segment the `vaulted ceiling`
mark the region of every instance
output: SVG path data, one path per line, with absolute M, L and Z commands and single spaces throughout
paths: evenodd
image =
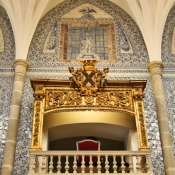
M 126 0 L 108 0 L 114 3 L 120 7 L 124 10 L 134 19 L 134 17 L 132 11 L 130 9 Z M 49 11 L 53 8 L 65 0 L 50 0 L 47 5 L 45 9 L 42 14 L 41 18 Z M 4 7 L 2 1 L 0 0 L 0 6 Z
M 139 27 L 143 36 L 148 51 L 150 62 L 155 61 L 161 61 L 161 50 L 162 36 L 165 24 L 168 14 L 170 10 L 174 4 L 175 0 L 108 0 L 111 1 L 120 7 L 133 18 Z M 11 22 L 14 34 L 15 39 L 16 51 L 16 59 L 26 59 L 31 40 L 35 31 L 37 25 L 40 19 L 49 11 L 60 3 L 65 0 L 31 0 L 33 1 L 25 0 L 22 1 L 18 0 L 0 0 L 0 5 L 2 5 L 6 10 Z

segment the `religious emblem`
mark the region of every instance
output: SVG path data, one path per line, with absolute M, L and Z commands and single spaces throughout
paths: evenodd
M 91 9 L 88 7 L 85 9 L 83 9 L 78 12 L 82 12 L 83 15 L 88 15 L 93 12 L 96 13 L 97 13 L 95 10 Z
M 92 13 L 97 13 L 95 10 L 91 9 L 88 7 L 86 7 L 86 8 L 79 11 L 80 12 L 84 15 L 80 18 L 88 20 L 94 20 L 95 19 L 93 15 L 89 14 Z
M 83 65 L 84 69 L 80 68 L 75 71 L 73 67 L 69 67 L 69 71 L 73 76 L 71 77 L 72 83 L 71 85 L 77 90 L 79 91 L 81 95 L 88 96 L 96 96 L 96 95 L 100 88 L 107 86 L 107 81 L 105 78 L 110 69 L 106 68 L 102 72 L 94 67 L 94 66 L 97 61 L 95 60 L 85 60 L 81 62 Z

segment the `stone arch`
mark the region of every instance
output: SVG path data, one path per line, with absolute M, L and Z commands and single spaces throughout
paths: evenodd
M 174 68 L 175 62 L 175 45 L 174 47 L 175 39 L 175 29 L 174 25 L 175 19 L 175 7 L 173 7 L 170 11 L 165 24 L 162 38 L 162 48 L 161 52 L 162 57 L 162 61 L 165 66 L 166 69 L 166 67 L 173 68 Z
M 149 61 L 147 50 L 143 38 L 139 29 L 137 25 L 134 21 L 126 12 L 116 5 L 109 1 L 98 1 L 100 0 L 92 1 L 93 0 L 88 1 L 84 0 L 83 1 L 77 0 L 79 1 L 65 1 L 60 4 L 47 13 L 40 21 L 33 37 L 29 51 L 28 58 L 27 58 L 31 65 L 31 67 L 38 67 L 43 66 L 41 67 L 54 66 L 65 66 L 67 65 L 66 61 L 64 64 L 58 61 L 59 45 L 59 40 L 60 28 L 59 24 L 62 17 L 64 15 L 73 9 L 80 5 L 87 3 L 91 4 L 101 9 L 112 16 L 113 16 L 114 20 L 116 35 L 118 35 L 118 28 L 121 24 L 123 30 L 127 37 L 130 41 L 133 48 L 133 54 L 120 53 L 119 42 L 120 44 L 119 36 L 116 36 L 117 40 L 116 42 L 117 54 L 117 62 L 112 65 L 117 66 L 122 66 L 127 67 L 131 66 L 138 67 L 146 67 Z M 55 22 L 57 22 L 57 34 L 56 45 L 54 54 L 43 53 L 43 49 L 45 41 L 47 37 Z M 99 63 L 99 66 L 103 64 Z

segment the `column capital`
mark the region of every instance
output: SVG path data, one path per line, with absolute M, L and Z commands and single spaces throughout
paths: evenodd
M 150 72 L 151 76 L 156 75 L 154 74 L 158 74 L 162 76 L 162 70 L 164 67 L 163 63 L 160 61 L 152 61 L 154 62 L 150 62 L 147 67 Z
M 25 75 L 26 71 L 30 65 L 29 64 L 26 60 L 20 59 L 16 59 L 14 62 L 15 73 L 24 73 Z

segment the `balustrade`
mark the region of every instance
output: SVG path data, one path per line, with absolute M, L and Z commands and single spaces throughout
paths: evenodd
M 150 156 L 151 155 L 150 151 L 30 151 L 30 164 L 29 171 L 28 175 L 45 174 L 51 174 L 58 173 L 56 174 L 65 173 L 65 174 L 72 173 L 77 174 L 91 173 L 89 174 L 98 173 L 98 174 L 103 173 L 107 174 L 109 173 L 118 174 L 116 173 L 129 174 L 127 173 L 133 174 L 137 173 L 138 175 L 145 174 L 153 175 Z M 97 157 L 97 162 L 93 162 L 93 157 Z M 79 156 L 81 159 L 81 163 L 77 161 Z M 89 157 L 89 162 L 85 162 L 87 157 Z M 133 159 L 137 160 L 135 165 Z M 37 166 L 37 162 L 39 162 L 38 164 Z

